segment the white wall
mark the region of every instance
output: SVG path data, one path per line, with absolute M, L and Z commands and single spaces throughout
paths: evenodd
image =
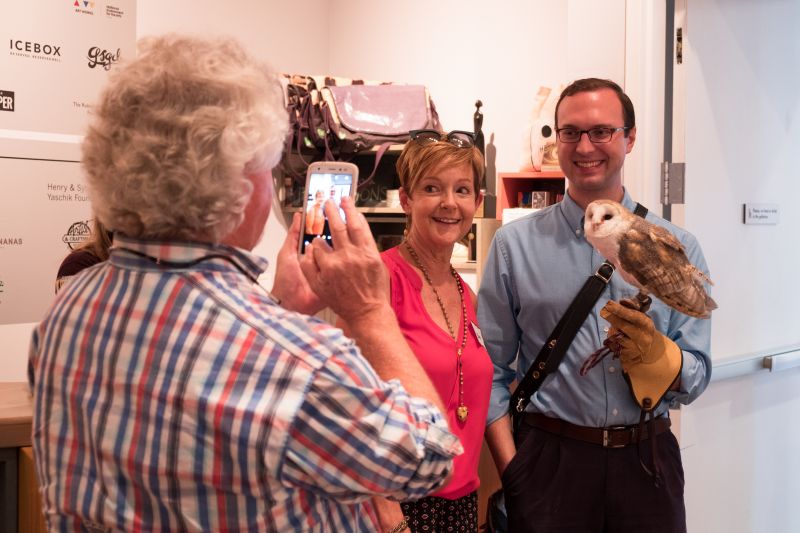
M 775 374 L 761 373 L 713 383 L 700 398 L 681 412 L 681 442 L 686 482 L 685 500 L 689 533 L 739 533 L 800 532 L 800 512 L 797 507 L 800 493 L 800 434 L 797 425 L 800 397 L 797 392 L 800 381 L 800 368 Z
M 496 168 L 500 171 L 517 171 L 522 144 L 522 134 L 539 86 L 557 87 L 579 77 L 594 75 L 613 78 L 621 83 L 624 79 L 625 1 L 621 0 L 594 1 L 590 0 L 506 0 L 499 2 L 472 0 L 447 0 L 441 1 L 409 0 L 401 4 L 368 0 L 331 0 L 330 71 L 340 75 L 427 85 L 446 129 L 471 129 L 475 100 L 482 99 L 485 118 L 483 128 L 487 143 L 492 139 L 497 148 Z
M 800 4 L 783 0 L 767 0 L 755 3 L 745 0 L 688 0 L 687 113 L 686 136 L 687 188 L 686 226 L 701 239 L 717 286 L 714 296 L 721 308 L 714 313 L 714 349 L 719 359 L 800 342 L 800 328 L 786 326 L 800 318 L 797 308 L 800 292 L 795 279 L 800 250 L 796 245 L 800 221 L 800 211 L 795 206 L 800 190 L 797 168 L 797 157 L 800 134 L 800 44 L 796 31 L 800 20 Z M 742 225 L 742 205 L 745 201 L 780 204 L 780 224 L 772 226 Z
M 686 155 L 687 173 L 685 225 L 701 239 L 715 282 L 714 297 L 720 305 L 713 318 L 712 354 L 718 367 L 743 355 L 800 343 L 798 304 L 800 292 L 795 276 L 800 257 L 797 241 L 800 215 L 794 204 L 800 193 L 796 163 L 800 134 L 800 39 L 796 36 L 800 20 L 800 4 L 783 0 L 688 0 L 686 62 Z M 713 383 L 701 398 L 682 412 L 682 439 L 687 485 L 686 500 L 690 531 L 718 533 L 800 531 L 800 512 L 796 509 L 800 487 L 800 428 L 796 423 L 800 409 L 800 373 L 797 369 L 774 374 L 761 373 Z M 744 202 L 778 203 L 782 211 L 777 226 L 744 226 L 741 221 Z
M 137 0 L 137 33 L 139 37 L 170 32 L 185 32 L 207 36 L 214 35 L 234 36 L 242 42 L 251 53 L 283 72 L 324 72 L 328 66 L 327 47 L 330 27 L 328 23 L 329 4 L 328 0 L 304 0 L 300 2 L 288 2 L 276 0 L 233 0 L 225 2 L 214 0 Z

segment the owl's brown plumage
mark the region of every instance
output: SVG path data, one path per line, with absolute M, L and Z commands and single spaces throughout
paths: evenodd
M 688 315 L 701 318 L 708 318 L 717 305 L 705 290 L 704 282 L 713 283 L 706 275 L 689 261 L 683 246 L 668 230 L 634 215 L 620 204 L 609 200 L 598 200 L 587 205 L 584 227 L 587 240 L 609 261 L 618 269 L 623 279 L 646 293 L 651 293 L 673 308 Z

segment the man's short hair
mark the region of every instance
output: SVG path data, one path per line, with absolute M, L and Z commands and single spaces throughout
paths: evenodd
M 635 115 L 633 103 L 618 84 L 608 79 L 592 78 L 583 78 L 573 82 L 563 90 L 556 105 L 555 112 L 555 127 L 558 128 L 558 111 L 563 98 L 584 92 L 590 92 L 605 89 L 609 89 L 615 92 L 622 106 L 623 114 L 623 126 L 630 128 L 635 126 Z M 628 129 L 624 133 L 627 138 L 628 135 Z

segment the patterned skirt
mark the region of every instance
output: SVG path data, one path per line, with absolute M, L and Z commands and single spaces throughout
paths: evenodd
M 460 498 L 453 500 L 431 496 L 412 502 L 402 502 L 401 507 L 408 524 L 411 533 L 433 532 L 438 533 L 458 532 L 475 533 L 478 529 L 478 505 L 477 490 Z

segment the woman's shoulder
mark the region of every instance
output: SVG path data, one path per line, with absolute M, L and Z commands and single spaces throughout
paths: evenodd
M 403 299 L 402 295 L 407 292 L 420 292 L 422 285 L 422 281 L 413 268 L 403 257 L 398 246 L 386 250 L 381 253 L 381 257 L 389 273 L 391 291 L 393 304 Z

